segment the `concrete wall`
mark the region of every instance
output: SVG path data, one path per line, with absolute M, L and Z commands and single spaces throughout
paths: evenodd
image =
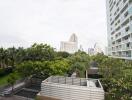
M 56 98 L 63 100 L 104 100 L 104 92 L 102 88 L 88 87 L 89 88 L 82 86 L 77 86 L 73 85 L 61 84 L 61 85 L 57 83 L 42 83 L 41 88 L 41 90 L 40 95 L 46 97 L 44 96 L 53 98 L 58 99 Z

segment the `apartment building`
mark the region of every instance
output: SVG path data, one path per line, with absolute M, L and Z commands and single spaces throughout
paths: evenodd
M 119 58 L 132 60 L 132 0 L 106 0 L 107 16 L 107 23 L 108 39 L 108 55 L 116 58 Z

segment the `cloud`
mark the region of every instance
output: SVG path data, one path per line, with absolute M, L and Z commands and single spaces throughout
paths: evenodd
M 39 42 L 48 43 L 55 47 L 59 49 L 60 41 L 67 40 L 68 40 L 70 36 L 72 33 L 76 33 L 79 39 L 79 43 L 82 44 L 85 49 L 94 45 L 95 42 L 99 42 L 102 46 L 103 48 L 106 44 L 107 46 L 106 27 L 106 19 L 105 0 L 1 0 L 0 3 L 0 12 L 1 16 L 0 21 L 0 33 L 1 41 L 1 45 L 8 42 L 8 46 L 11 46 L 14 42 L 14 44 L 25 43 L 25 42 L 30 44 L 34 42 Z

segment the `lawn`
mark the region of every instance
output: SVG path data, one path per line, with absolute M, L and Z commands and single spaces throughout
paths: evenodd
M 8 84 L 7 81 L 10 75 L 9 73 L 8 75 L 1 77 L 0 78 L 0 86 L 7 85 Z M 15 78 L 20 79 L 21 78 L 19 74 L 15 72 L 12 73 L 17 77 Z

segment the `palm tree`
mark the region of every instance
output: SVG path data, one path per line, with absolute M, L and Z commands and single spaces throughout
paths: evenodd
M 13 48 L 9 48 L 7 49 L 9 60 L 10 58 L 10 63 L 12 67 L 15 67 L 16 54 L 17 52 L 15 47 L 11 47 Z
M 5 48 L 0 48 L 0 67 L 5 68 L 8 66 L 8 59 L 9 61 L 8 56 L 7 50 L 3 49 Z
M 4 49 L 2 48 L 0 48 L 0 67 L 3 67 L 3 57 Z

